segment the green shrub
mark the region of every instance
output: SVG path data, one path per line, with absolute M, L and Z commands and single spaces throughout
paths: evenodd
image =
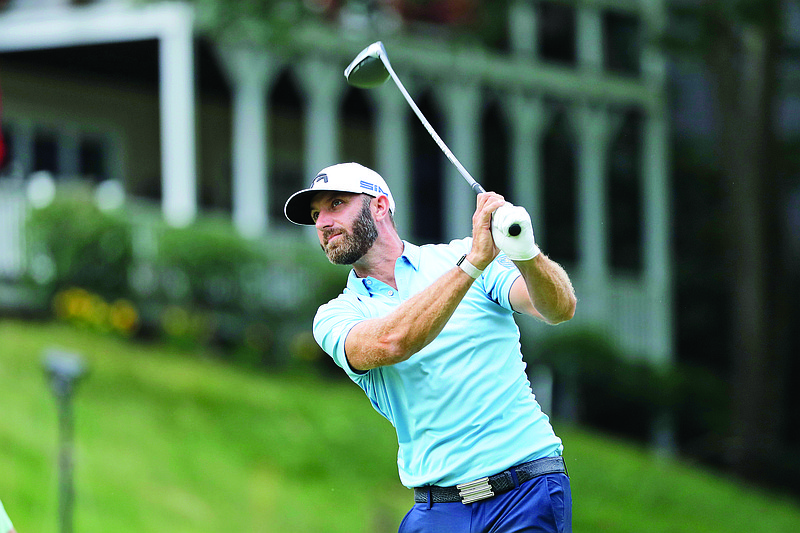
M 84 326 L 110 331 L 118 316 L 109 314 L 121 307 L 114 302 L 133 303 L 135 316 L 125 307 L 128 327 L 115 330 L 147 336 L 159 336 L 188 349 L 209 345 L 221 347 L 227 356 L 245 364 L 276 365 L 313 358 L 306 343 L 297 343 L 298 334 L 309 331 L 317 306 L 335 296 L 344 284 L 345 271 L 331 266 L 313 245 L 300 238 L 287 242 L 276 240 L 249 240 L 240 236 L 228 220 L 202 218 L 187 228 L 173 228 L 152 217 L 137 221 L 130 213 L 107 214 L 99 210 L 88 195 L 75 195 L 55 201 L 50 206 L 34 211 L 29 221 L 31 282 L 47 293 L 57 316 Z
M 722 435 L 726 432 L 728 386 L 722 379 L 705 370 L 676 362 L 665 367 L 655 367 L 643 358 L 627 353 L 615 346 L 608 336 L 594 330 L 576 330 L 568 334 L 552 336 L 543 340 L 536 345 L 537 360 L 553 370 L 555 381 L 560 384 L 555 394 L 571 396 L 570 404 L 576 406 L 574 414 L 579 422 L 608 431 L 645 441 L 650 438 L 654 420 L 666 414 L 670 415 L 679 432 L 691 439 L 700 430 L 707 435 Z
M 72 286 L 79 286 L 89 288 L 105 297 L 121 296 L 127 292 L 127 268 L 132 259 L 130 226 L 121 218 L 100 211 L 93 202 L 79 196 L 71 196 L 56 199 L 49 207 L 32 211 L 29 221 L 28 239 L 30 244 L 28 279 L 50 293 Z

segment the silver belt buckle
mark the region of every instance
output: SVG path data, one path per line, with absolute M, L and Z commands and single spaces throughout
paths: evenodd
M 474 481 L 457 485 L 456 488 L 459 489 L 459 495 L 461 498 L 464 505 L 492 497 L 494 493 L 490 484 L 488 476 Z

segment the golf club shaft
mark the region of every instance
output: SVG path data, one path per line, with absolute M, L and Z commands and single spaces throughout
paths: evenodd
M 381 59 L 390 76 L 412 109 L 428 132 L 446 156 L 454 165 L 476 194 L 485 192 L 484 188 L 474 179 L 459 161 L 436 132 L 424 116 L 407 91 L 387 60 L 386 61 L 381 55 Z
M 366 60 L 370 58 L 379 59 L 381 63 L 407 102 L 432 138 L 476 194 L 486 193 L 485 189 L 472 177 L 439 136 L 417 106 L 393 69 L 387 56 L 382 43 L 378 41 L 362 51 L 345 70 L 345 77 L 351 82 L 350 76 L 364 66 Z M 361 80 L 363 84 L 352 84 L 364 88 L 374 87 L 385 81 L 385 77 L 378 76 L 372 77 L 377 73 L 373 70 L 365 80 Z M 514 221 L 506 230 L 511 237 L 521 234 L 521 225 Z

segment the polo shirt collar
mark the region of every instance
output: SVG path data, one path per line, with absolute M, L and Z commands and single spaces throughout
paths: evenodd
M 404 249 L 399 259 L 404 259 L 414 268 L 415 272 L 419 270 L 421 254 L 420 247 L 404 240 L 403 239 Z M 370 278 L 359 278 L 356 274 L 354 269 L 351 269 L 348 276 L 347 287 L 353 290 L 360 295 L 369 296 L 370 292 L 364 282 Z
M 415 270 L 419 270 L 421 252 L 420 247 L 406 241 L 403 241 L 404 247 L 403 253 L 401 254 L 401 258 L 405 257 Z

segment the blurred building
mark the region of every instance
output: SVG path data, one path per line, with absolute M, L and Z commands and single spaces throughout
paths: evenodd
M 476 23 L 480 2 L 445 0 L 427 3 L 395 1 L 274 2 L 276 18 L 297 9 L 314 11 L 316 17 L 297 18 L 273 40 L 248 35 L 246 23 L 227 33 L 214 30 L 217 21 L 191 3 L 120 0 L 0 0 L 0 85 L 3 91 L 3 130 L 13 161 L 3 180 L 26 179 L 32 172 L 48 171 L 59 180 L 120 181 L 129 197 L 159 202 L 165 219 L 176 225 L 188 224 L 203 211 L 225 211 L 244 235 L 254 238 L 312 238 L 308 231 L 287 224 L 281 212 L 286 196 L 308 183 L 320 167 L 352 159 L 373 167 L 387 179 L 397 200 L 400 234 L 419 243 L 465 237 L 474 205 L 474 194 L 426 134 L 392 83 L 368 92 L 347 86 L 342 70 L 360 50 L 375 40 L 383 40 L 395 69 L 433 125 L 477 181 L 529 209 L 540 245 L 570 271 L 582 304 L 574 323 L 607 331 L 625 351 L 662 365 L 673 357 L 668 140 L 665 63 L 653 40 L 665 23 L 664 0 L 510 1 L 495 34 L 467 39 L 449 28 Z M 8 228 L 0 237 L 8 259 L 21 244 Z M 9 264 L 5 273 L 25 268 L 23 258 Z M 533 335 L 549 334 L 549 329 L 531 326 Z

